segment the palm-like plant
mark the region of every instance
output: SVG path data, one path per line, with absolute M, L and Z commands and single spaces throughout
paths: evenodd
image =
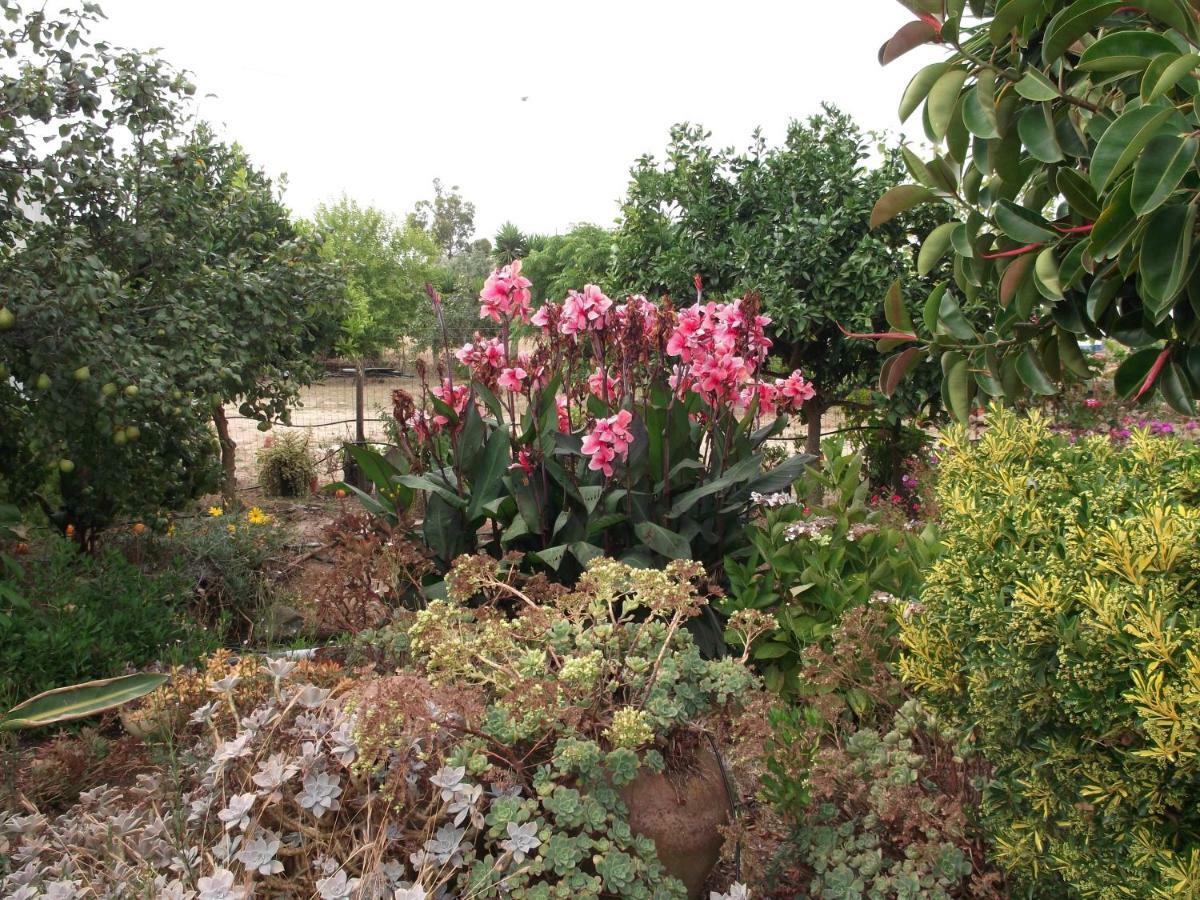
M 510 221 L 506 221 L 495 235 L 492 255 L 497 264 L 501 266 L 507 265 L 517 259 L 523 258 L 529 251 L 529 239 L 519 228 Z

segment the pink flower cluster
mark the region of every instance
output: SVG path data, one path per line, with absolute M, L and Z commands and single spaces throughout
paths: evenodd
M 531 318 L 532 323 L 547 331 L 556 331 L 564 335 L 572 336 L 587 332 L 603 330 L 607 325 L 610 312 L 614 305 L 612 300 L 605 295 L 599 287 L 593 284 L 586 284 L 582 292 L 571 290 L 561 306 L 549 302 L 536 311 Z
M 490 318 L 500 323 L 504 318 L 516 318 L 528 322 L 531 297 L 531 281 L 521 275 L 521 260 L 515 260 L 508 265 L 493 271 L 488 277 L 480 294 L 480 318 Z
M 633 440 L 633 436 L 629 429 L 632 419 L 632 413 L 627 410 L 621 410 L 616 415 L 596 420 L 592 431 L 585 436 L 582 443 L 582 453 L 590 458 L 588 468 L 594 471 L 602 471 L 606 477 L 612 477 L 614 460 L 623 460 L 627 457 L 629 447 Z
M 430 393 L 435 397 L 453 409 L 457 416 L 461 417 L 465 410 L 470 394 L 470 386 L 466 384 L 453 385 L 447 377 L 441 387 L 430 387 Z M 438 429 L 449 424 L 449 420 L 444 414 L 436 413 L 432 418 L 432 422 Z
M 798 370 L 772 383 L 757 380 L 756 370 L 766 358 L 772 342 L 765 334 L 765 326 L 770 323 L 769 317 L 761 315 L 748 316 L 742 308 L 741 299 L 725 304 L 716 303 L 696 304 L 680 311 L 676 326 L 668 340 L 666 353 L 680 358 L 687 368 L 677 368 L 671 385 L 680 391 L 689 389 L 698 393 L 712 406 L 728 404 L 745 410 L 757 396 L 759 413 L 798 412 L 805 401 L 814 397 L 815 391 Z
M 475 371 L 502 368 L 507 360 L 503 342 L 498 338 L 483 338 L 477 332 L 473 341 L 465 344 L 455 352 L 455 357 L 463 364 Z
M 603 400 L 613 401 L 620 397 L 620 377 L 615 378 L 607 374 L 603 369 L 598 367 L 587 379 L 590 392 L 595 396 Z

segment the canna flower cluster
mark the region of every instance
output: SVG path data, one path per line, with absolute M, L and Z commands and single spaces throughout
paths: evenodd
M 592 430 L 584 438 L 582 444 L 582 453 L 590 457 L 588 468 L 594 471 L 602 471 L 607 478 L 613 475 L 613 461 L 626 459 L 633 436 L 629 429 L 632 421 L 632 413 L 627 410 L 620 410 L 616 415 L 596 420 Z
M 480 294 L 481 309 L 479 318 L 489 318 L 498 323 L 507 318 L 513 318 L 528 322 L 532 282 L 521 274 L 521 260 L 515 260 L 511 264 L 495 270 L 488 277 Z

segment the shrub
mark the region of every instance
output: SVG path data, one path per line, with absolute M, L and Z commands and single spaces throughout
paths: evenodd
M 517 262 L 491 273 L 480 296 L 480 315 L 500 324 L 500 337 L 475 339 L 454 351 L 444 343 L 435 383 L 423 384 L 420 398 L 394 393 L 398 448 L 389 457 L 358 447 L 347 447 L 364 474 L 377 486 L 378 497 L 360 496 L 372 512 L 397 520 L 419 491 L 426 501 L 422 536 L 444 567 L 461 554 L 483 550 L 498 558 L 510 550 L 570 582 L 592 558 L 605 555 L 644 567 L 692 557 L 714 570 L 740 535 L 751 492 L 784 490 L 799 474 L 807 457 L 794 455 L 765 472 L 760 455 L 765 441 L 779 433 L 815 390 L 796 370 L 785 378 L 767 378 L 762 366 L 771 344 L 756 295 L 676 309 L 635 295 L 618 304 L 590 284 L 557 303 L 530 310 L 531 286 Z M 431 289 L 435 314 L 445 316 L 441 298 Z
M 191 661 L 220 644 L 220 633 L 199 628 L 187 613 L 190 579 L 176 566 L 155 574 L 146 574 L 114 549 L 94 557 L 81 554 L 66 540 L 51 540 L 45 559 L 26 563 L 18 593 L 0 595 L 0 707 L 5 709 L 41 691 L 98 678 L 121 675 L 127 666 L 141 666 L 155 661 L 176 662 Z
M 271 443 L 260 450 L 257 455 L 259 466 L 259 482 L 267 496 L 300 497 L 308 495 L 317 476 L 317 466 L 310 452 L 308 434 L 285 433 L 274 438 Z
M 235 637 L 248 635 L 258 620 L 258 613 L 273 594 L 274 578 L 268 567 L 286 543 L 286 533 L 272 517 L 256 506 L 241 514 L 214 505 L 197 518 L 177 520 L 167 537 L 156 541 L 155 550 L 180 567 L 192 580 L 197 618 L 223 631 L 230 630 Z
M 1200 733 L 1200 606 L 1197 601 L 1200 451 L 1192 444 L 1135 431 L 1123 446 L 1097 436 L 1070 442 L 1053 434 L 1041 415 L 1023 419 L 996 409 L 976 445 L 957 426 L 944 434 L 936 492 L 945 534 L 945 553 L 929 570 L 918 613 L 903 625 L 903 675 L 947 722 L 964 729 L 996 769 L 983 807 L 999 861 L 1038 896 L 1190 896 L 1200 891 L 1200 758 L 1194 753 Z
M 747 527 L 748 550 L 726 558 L 725 570 L 730 582 L 729 596 L 716 605 L 727 616 L 743 610 L 758 610 L 772 619 L 751 648 L 750 656 L 761 668 L 769 688 L 792 694 L 804 687 L 799 675 L 803 651 L 813 643 L 826 642 L 846 611 L 881 597 L 914 600 L 919 589 L 922 569 L 938 552 L 936 527 L 897 519 L 897 511 L 890 507 L 874 508 L 866 503 L 869 485 L 862 477 L 862 454 L 842 455 L 841 440 L 826 441 L 823 468 L 809 467 L 799 488 L 801 496 L 821 496 L 823 503 L 804 508 L 785 494 L 757 497 L 761 516 Z M 729 633 L 725 639 L 740 646 L 738 635 Z

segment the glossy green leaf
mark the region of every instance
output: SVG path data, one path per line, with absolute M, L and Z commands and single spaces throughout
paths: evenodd
M 1194 53 L 1182 54 L 1172 52 L 1162 54 L 1150 63 L 1143 76 L 1140 93 L 1144 102 L 1149 102 L 1171 90 L 1179 81 L 1193 72 L 1200 63 L 1200 55 Z
M 987 139 L 1000 137 L 996 117 L 996 111 L 990 99 L 985 98 L 977 85 L 971 87 L 964 93 L 962 111 L 964 123 L 969 131 L 975 136 Z
M 873 230 L 903 212 L 916 206 L 937 199 L 937 195 L 928 189 L 919 185 L 898 185 L 885 192 L 876 203 L 872 211 L 869 224 Z
M 989 25 L 989 38 L 992 44 L 999 46 L 1009 40 L 1011 33 L 1021 25 L 1023 19 L 1040 10 L 1043 4 L 1041 0 L 1001 0 Z
M 1163 35 L 1151 31 L 1131 30 L 1111 33 L 1102 37 L 1089 46 L 1080 57 L 1077 67 L 1082 70 L 1103 73 L 1112 73 L 1140 71 L 1146 68 L 1155 56 L 1176 51 L 1175 45 Z
M 953 231 L 962 226 L 958 222 L 948 222 L 937 226 L 926 238 L 918 255 L 917 266 L 918 274 L 923 277 L 927 275 L 935 268 L 950 246 Z
M 950 65 L 945 62 L 938 62 L 926 66 L 917 72 L 910 81 L 902 97 L 899 109 L 899 118 L 901 122 L 906 121 L 911 115 L 925 100 L 933 86 Z
M 881 369 L 879 380 L 879 388 L 882 393 L 890 397 L 908 373 L 925 356 L 925 351 L 919 348 L 910 347 L 888 358 Z
M 904 304 L 901 281 L 897 280 L 890 286 L 884 302 L 885 318 L 889 325 L 897 331 L 909 333 L 913 332 L 913 325 Z
M 1034 264 L 1035 281 L 1041 294 L 1049 300 L 1057 300 L 1062 299 L 1062 289 L 1059 278 L 1059 270 L 1054 247 L 1047 247 L 1039 253 Z
M 1194 412 L 1194 408 L 1187 376 L 1182 367 L 1172 359 L 1162 370 L 1156 384 L 1160 394 L 1175 411 L 1190 417 Z
M 1117 255 L 1128 242 L 1138 224 L 1130 200 L 1132 179 L 1127 177 L 1110 195 L 1108 202 L 1097 219 L 1090 235 L 1089 247 L 1093 257 L 1098 260 L 1107 259 Z
M 1196 160 L 1200 139 L 1194 136 L 1183 137 L 1173 134 L 1165 134 L 1154 138 L 1146 147 L 1135 164 L 1130 199 L 1133 210 L 1140 215 L 1145 215 L 1162 204 L 1178 186 L 1184 175 Z
M 1065 157 L 1058 141 L 1051 109 L 1048 104 L 1037 104 L 1024 111 L 1018 119 L 1018 131 L 1021 141 L 1032 157 L 1040 161 L 1050 163 L 1060 162 Z
M 969 416 L 971 391 L 974 382 L 970 377 L 968 362 L 960 353 L 953 352 L 944 354 L 942 361 L 943 369 L 942 392 L 944 404 L 952 413 L 957 421 L 966 422 Z
M 938 318 L 941 302 L 948 289 L 946 283 L 939 283 L 929 294 L 923 307 L 922 320 L 927 331 L 932 334 L 938 330 Z
M 1086 379 L 1091 377 L 1092 372 L 1080 348 L 1076 335 L 1063 329 L 1058 329 L 1057 334 L 1059 359 L 1064 368 L 1079 378 Z
M 1145 11 L 1148 15 L 1162 23 L 1176 30 L 1189 39 L 1194 39 L 1196 35 L 1196 23 L 1190 7 L 1181 0 L 1139 0 L 1137 7 Z
M 1115 11 L 1121 4 L 1112 0 L 1078 0 L 1058 12 L 1049 22 L 1044 33 L 1042 47 L 1042 60 L 1045 65 L 1053 64 L 1060 57 L 1078 40 Z
M 1157 136 L 1176 110 L 1168 107 L 1146 106 L 1127 110 L 1107 128 L 1097 144 L 1091 161 L 1090 180 L 1097 191 L 1102 193 L 1112 184 L 1113 180 L 1128 168 L 1151 140 Z
M 1060 96 L 1060 91 L 1050 80 L 1037 69 L 1030 67 L 1025 72 L 1021 79 L 1014 85 L 1014 90 L 1021 96 L 1027 99 L 1038 102 L 1054 100 Z
M 677 533 L 650 522 L 641 522 L 634 526 L 634 532 L 645 545 L 661 555 L 673 559 L 689 559 L 691 555 L 691 549 L 689 541 Z
M 1021 244 L 1032 243 L 1054 239 L 1057 235 L 1050 227 L 1048 222 L 1036 212 L 1007 200 L 1001 200 L 996 205 L 993 212 L 997 224 L 1007 236 Z
M 1140 270 L 1144 299 L 1154 311 L 1165 310 L 1185 284 L 1192 246 L 1195 240 L 1194 230 L 1197 207 L 1188 203 L 1165 206 L 1157 210 L 1149 219 L 1141 245 Z
M 1096 193 L 1087 177 L 1082 173 L 1074 169 L 1060 168 L 1055 179 L 1058 189 L 1066 199 L 1072 210 L 1089 222 L 1093 222 L 1100 216 L 1101 208 Z
M 1118 367 L 1113 379 L 1114 389 L 1117 394 L 1124 399 L 1128 399 L 1134 396 L 1140 389 L 1161 351 L 1160 347 L 1149 347 L 1130 354 Z
M 934 139 L 939 141 L 945 138 L 950 127 L 952 117 L 957 106 L 961 89 L 966 80 L 968 73 L 966 69 L 956 67 L 942 73 L 930 89 L 926 102 L 927 113 L 930 127 Z
M 1016 372 L 1022 382 L 1036 394 L 1045 395 L 1052 395 L 1058 392 L 1045 370 L 1041 361 L 1032 347 L 1023 351 L 1016 360 Z
M 945 330 L 960 340 L 968 341 L 978 339 L 975 331 L 963 315 L 957 301 L 947 292 L 943 292 L 940 297 L 937 315 L 939 325 L 944 326 Z

